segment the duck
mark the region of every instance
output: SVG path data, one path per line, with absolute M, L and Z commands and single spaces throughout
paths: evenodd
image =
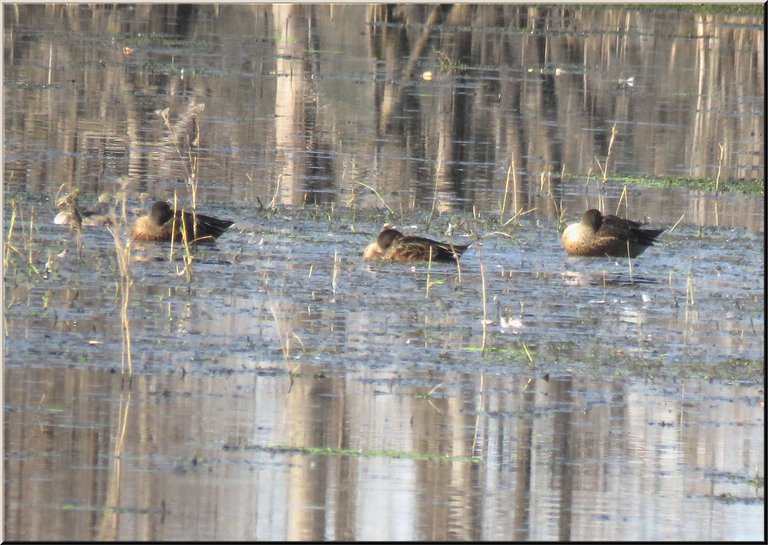
M 148 215 L 140 217 L 132 224 L 131 233 L 134 241 L 169 241 L 173 239 L 183 243 L 182 226 L 185 227 L 186 237 L 189 242 L 207 242 L 216 240 L 235 222 L 181 210 L 174 210 L 169 202 L 160 200 L 153 204 Z
M 56 206 L 60 210 L 54 218 L 54 224 L 61 225 L 68 225 L 72 228 L 78 230 L 84 226 L 110 226 L 115 224 L 114 214 L 109 205 L 111 198 L 110 193 L 102 193 L 99 197 L 97 204 L 93 207 L 89 209 L 80 207 L 77 197 L 79 190 L 75 191 L 60 198 L 56 202 Z
M 653 245 L 657 237 L 666 229 L 641 229 L 642 223 L 622 218 L 612 215 L 604 215 L 596 209 L 589 209 L 584 214 L 580 222 L 569 225 L 564 231 L 561 238 L 562 244 L 568 254 L 577 256 L 608 257 L 626 257 L 635 258 L 642 254 L 647 248 Z
M 426 238 L 415 236 L 407 236 L 387 224 L 379 234 L 376 241 L 368 245 L 363 252 L 363 258 L 367 260 L 382 260 L 395 261 L 403 263 L 410 263 L 420 261 L 451 262 L 459 259 L 464 252 L 468 249 L 470 245 L 461 245 L 444 242 L 440 242 Z

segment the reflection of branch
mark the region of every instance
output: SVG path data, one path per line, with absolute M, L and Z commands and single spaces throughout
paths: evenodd
M 302 349 L 304 346 L 302 340 L 293 330 L 290 321 L 282 321 L 278 315 L 278 305 L 271 297 L 269 291 L 265 285 L 265 290 L 270 300 L 268 304 L 274 320 L 276 330 L 280 344 L 281 351 L 286 362 L 290 359 L 291 353 L 291 341 L 293 337 L 298 341 Z M 293 384 L 293 375 L 301 368 L 301 363 L 298 363 L 296 367 L 288 370 L 291 381 L 291 388 Z
M 415 42 L 410 56 L 404 72 L 407 76 L 414 72 L 413 71 L 415 66 L 423 56 L 423 53 L 429 41 L 432 26 L 438 23 L 440 12 L 440 5 L 435 5 L 429 15 L 424 25 L 424 27 L 419 37 Z
M 120 504 L 121 475 L 121 464 L 127 429 L 128 417 L 131 394 L 129 390 L 125 400 L 121 392 L 117 424 L 118 432 L 114 448 L 114 463 L 110 477 L 103 509 L 104 514 L 101 522 L 97 539 L 101 541 L 113 541 L 118 539 Z
M 479 388 L 479 392 L 480 398 L 477 407 L 477 414 L 475 423 L 472 443 L 470 453 L 471 456 L 474 456 L 476 451 L 477 445 L 477 440 L 480 427 L 480 419 L 481 413 L 484 409 L 483 401 L 484 389 L 484 374 L 481 373 L 480 376 Z
M 290 356 L 290 343 L 291 337 L 284 330 L 285 328 L 278 316 L 276 306 L 274 302 L 270 301 L 269 304 L 269 308 L 272 314 L 281 349 L 285 360 L 288 360 Z

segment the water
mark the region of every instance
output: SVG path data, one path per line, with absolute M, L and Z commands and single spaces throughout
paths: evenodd
M 763 31 L 759 17 L 591 8 L 564 10 L 509 6 L 405 7 L 384 22 L 364 6 L 323 6 L 286 12 L 270 6 L 121 6 L 117 9 L 54 5 L 5 7 L 4 242 L 4 256 L 5 536 L 10 539 L 109 540 L 377 539 L 442 540 L 695 540 L 758 539 L 764 530 L 764 198 L 733 191 L 737 180 L 763 180 L 763 66 L 753 64 Z M 80 188 L 82 204 L 92 204 L 101 191 L 123 192 L 130 222 L 156 197 L 188 200 L 186 139 L 180 156 L 157 110 L 168 107 L 177 134 L 194 135 L 193 110 L 200 126 L 198 203 L 200 211 L 237 222 L 216 244 L 195 248 L 191 275 L 166 243 L 133 246 L 128 313 L 132 378 L 120 373 L 128 365 L 114 237 L 105 229 L 85 228 L 79 256 L 74 233 L 52 223 L 54 198 L 62 182 Z M 657 245 L 634 261 L 567 257 L 559 242 L 561 210 L 569 223 L 591 206 L 668 228 Z M 387 220 L 408 233 L 472 243 L 460 265 L 365 263 L 359 256 Z M 625 178 L 653 175 L 715 178 L 719 169 L 726 192 L 626 183 Z M 600 169 L 610 148 L 609 177 L 603 184 Z
M 243 371 L 202 377 L 147 372 L 134 377 L 132 389 L 122 388 L 119 374 L 90 369 L 7 369 L 8 383 L 21 385 L 6 394 L 6 482 L 6 509 L 45 516 L 45 525 L 30 525 L 19 518 L 6 518 L 6 533 L 21 538 L 67 535 L 69 539 L 374 539 L 618 539 L 680 539 L 703 531 L 689 522 L 678 523 L 679 512 L 691 512 L 713 539 L 748 539 L 758 533 L 763 502 L 751 477 L 761 470 L 764 454 L 762 392 L 751 386 L 732 386 L 724 397 L 723 388 L 696 381 L 664 382 L 591 381 L 563 372 L 546 380 L 535 374 L 511 376 L 417 369 L 399 377 L 384 371 L 305 365 L 293 379 L 262 364 Z M 347 451 L 338 456 L 290 450 L 306 446 Z M 426 457 L 453 456 L 456 461 Z

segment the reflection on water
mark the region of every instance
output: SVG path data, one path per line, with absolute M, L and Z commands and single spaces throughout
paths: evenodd
M 503 540 L 757 539 L 763 528 L 764 198 L 732 192 L 734 179 L 763 177 L 763 31 L 760 17 L 678 11 L 488 5 L 422 6 L 121 5 L 116 7 L 54 4 L 5 7 L 4 197 L 5 535 L 11 539 L 110 540 L 318 539 Z M 52 224 L 54 196 L 63 182 L 78 188 L 85 206 L 103 191 L 126 191 L 129 219 L 146 210 L 145 201 L 177 195 L 188 203 L 185 163 L 156 111 L 166 108 L 184 134 L 200 133 L 198 202 L 207 213 L 237 222 L 216 244 L 194 249 L 193 275 L 185 275 L 181 255 L 158 243 L 134 247 L 129 318 L 135 376 L 121 377 L 122 336 L 118 269 L 112 235 L 102 229 L 84 229 L 80 256 L 73 233 Z M 659 244 L 634 261 L 570 258 L 560 246 L 560 221 L 574 221 L 591 206 L 667 228 Z M 475 243 L 456 265 L 365 263 L 360 254 L 387 220 L 410 233 Z M 727 192 L 623 185 L 624 175 L 718 176 Z
M 573 218 L 596 201 L 604 167 L 608 176 L 720 177 L 723 181 L 763 178 L 764 65 L 753 60 L 761 57 L 761 18 L 739 15 L 700 15 L 686 11 L 484 5 L 428 6 L 199 6 L 190 12 L 181 6 L 141 6 L 121 10 L 54 5 L 15 7 L 6 19 L 5 155 L 7 188 L 37 196 L 49 195 L 63 182 L 81 188 L 83 197 L 114 189 L 118 178 L 128 175 L 130 196 L 146 191 L 152 197 L 169 197 L 188 174 L 158 111 L 169 107 L 173 121 L 184 126 L 191 110 L 205 106 L 200 118 L 200 198 L 204 200 L 299 204 L 330 202 L 380 207 L 381 201 L 361 183 L 378 190 L 393 208 L 497 210 L 507 187 L 509 211 L 536 209 L 538 216 L 557 217 L 553 204 L 562 201 Z M 763 228 L 759 215 L 742 199 L 733 213 L 715 199 L 702 197 L 686 212 L 685 223 Z M 630 214 L 672 224 L 680 218 L 680 203 L 655 193 L 643 204 L 630 199 Z M 602 187 L 608 209 L 615 207 L 618 192 Z M 634 77 L 631 88 L 618 83 Z
M 179 375 L 136 376 L 131 389 L 122 388 L 119 374 L 82 370 L 7 369 L 5 398 L 6 510 L 35 513 L 47 523 L 31 525 L 16 517 L 6 517 L 6 534 L 19 539 L 283 540 L 287 539 L 534 540 L 754 539 L 762 533 L 762 490 L 751 481 L 764 464 L 763 415 L 758 387 L 738 387 L 725 399 L 719 387 L 683 382 L 675 386 L 593 383 L 566 374 L 547 378 L 470 376 L 459 372 L 415 373 L 407 381 L 388 373 L 369 371 L 321 375 L 309 365 L 298 375 L 246 375 L 203 379 Z

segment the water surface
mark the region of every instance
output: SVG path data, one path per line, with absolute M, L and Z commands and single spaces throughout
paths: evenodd
M 763 19 L 750 13 L 699 14 L 694 10 L 513 6 L 147 6 L 4 6 L 4 532 L 13 540 L 512 540 L 755 540 L 764 534 L 764 201 L 759 190 L 744 194 L 739 187 L 764 185 L 764 110 Z M 113 236 L 107 229 L 85 228 L 81 236 L 51 222 L 60 185 L 78 189 L 84 207 L 109 190 L 127 213 L 114 232 L 124 242 L 128 224 L 159 198 L 191 202 L 189 178 L 196 179 L 198 210 L 237 222 L 216 244 L 195 247 L 192 269 L 184 270 L 183 251 L 152 243 L 132 246 L 126 331 L 120 318 L 124 291 Z M 569 258 L 560 246 L 559 232 L 591 206 L 666 228 L 657 245 L 635 260 Z M 360 254 L 387 221 L 410 233 L 473 245 L 456 265 L 365 263 Z M 690 181 L 719 178 L 718 190 Z M 157 112 L 168 107 L 168 126 Z

